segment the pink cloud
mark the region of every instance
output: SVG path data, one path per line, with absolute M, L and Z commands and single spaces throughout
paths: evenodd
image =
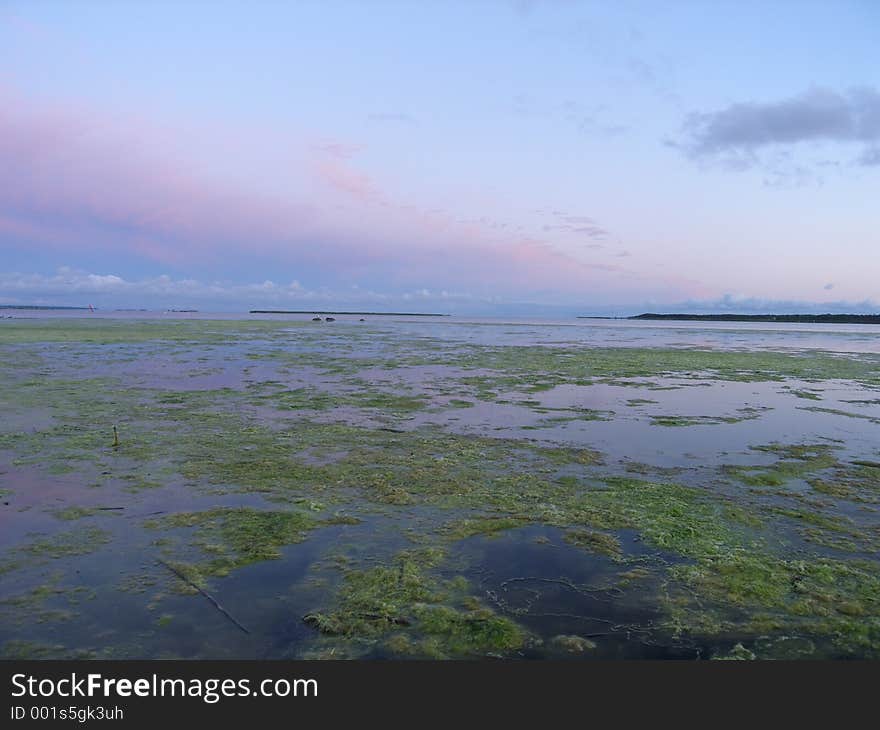
M 373 180 L 366 174 L 360 173 L 341 163 L 339 158 L 323 158 L 315 161 L 313 168 L 315 176 L 323 183 L 334 191 L 352 197 L 360 202 L 366 202 L 377 203 L 381 202 L 381 196 L 377 189 Z
M 178 259 L 185 253 L 201 255 L 247 239 L 275 243 L 308 234 L 315 215 L 309 206 L 274 201 L 198 177 L 189 171 L 186 160 L 170 160 L 137 142 L 137 130 L 105 130 L 103 123 L 63 109 L 27 106 L 19 99 L 3 95 L 0 119 L 0 212 L 7 232 L 15 227 L 20 236 L 52 243 L 61 249 L 71 244 L 106 248 L 150 238 L 150 246 L 140 246 L 149 257 L 161 260 Z
M 317 143 L 312 146 L 313 150 L 325 156 L 332 157 L 336 159 L 349 159 L 364 149 L 362 145 L 350 144 L 337 141 L 331 141 L 327 142 Z
M 148 123 L 56 105 L 40 105 L 0 89 L 0 233 L 3 239 L 62 253 L 87 249 L 117 252 L 183 268 L 213 263 L 232 271 L 238 261 L 261 262 L 270 270 L 280 266 L 295 274 L 299 265 L 320 269 L 330 278 L 356 283 L 364 279 L 396 287 L 474 288 L 524 295 L 537 289 L 575 295 L 636 285 L 633 275 L 617 266 L 563 251 L 543 239 L 524 237 L 515 223 L 485 218 L 464 222 L 432 202 L 422 206 L 383 187 L 380 174 L 357 163 L 363 146 L 342 141 L 313 142 L 302 134 L 276 143 L 300 152 L 291 156 L 299 163 L 273 167 L 254 185 L 255 174 L 229 178 L 208 173 L 174 143 L 174 130 L 159 131 Z M 226 136 L 236 146 L 231 157 L 247 155 L 249 137 L 232 132 Z M 271 195 L 260 188 L 279 191 Z
M 38 241 L 45 244 L 52 242 L 54 238 L 52 229 L 27 221 L 5 216 L 0 213 L 0 235 L 32 241 Z

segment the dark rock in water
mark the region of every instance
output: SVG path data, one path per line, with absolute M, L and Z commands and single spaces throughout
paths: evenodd
M 323 321 L 321 317 L 317 316 L 316 316 L 312 318 L 312 321 Z
M 335 318 L 333 317 L 327 317 L 325 321 L 330 322 L 335 321 Z
M 365 318 L 360 318 L 359 320 L 360 322 L 364 322 L 365 320 Z

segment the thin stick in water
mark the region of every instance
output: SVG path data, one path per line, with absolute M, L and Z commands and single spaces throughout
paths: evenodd
M 190 586 L 196 590 L 207 599 L 224 615 L 241 630 L 245 633 L 250 634 L 250 631 L 231 615 L 227 610 L 222 607 L 216 599 L 191 580 L 179 570 L 170 564 L 161 559 L 157 559 L 157 562 L 165 567 Z

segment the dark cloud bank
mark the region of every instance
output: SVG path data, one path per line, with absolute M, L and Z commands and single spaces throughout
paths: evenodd
M 685 120 L 682 140 L 673 144 L 693 158 L 733 157 L 745 161 L 753 158 L 760 149 L 772 146 L 789 146 L 805 142 L 829 142 L 861 145 L 861 151 L 853 162 L 863 166 L 880 165 L 880 91 L 871 87 L 860 87 L 841 92 L 819 87 L 813 87 L 799 95 L 779 101 L 766 103 L 740 102 L 714 112 L 690 114 Z

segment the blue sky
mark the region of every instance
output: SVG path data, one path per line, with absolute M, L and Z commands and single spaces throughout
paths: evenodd
M 594 313 L 676 309 L 875 310 L 878 306 L 880 151 L 880 6 L 873 2 L 290 2 L 73 2 L 3 2 L 0 22 L 0 302 L 237 309 L 271 305 L 298 308 L 363 306 L 485 313 L 529 310 Z

